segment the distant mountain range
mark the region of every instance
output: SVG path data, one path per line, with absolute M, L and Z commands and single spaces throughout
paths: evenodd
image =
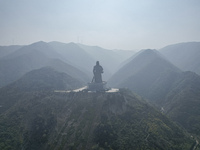
M 89 46 L 75 43 L 45 42 L 37 42 L 30 45 L 22 46 L 0 46 L 0 149 L 97 149 L 158 149 L 183 150 L 194 149 L 199 150 L 198 141 L 200 134 L 200 89 L 199 62 L 199 42 L 182 43 L 165 47 L 159 50 L 142 50 L 136 53 L 132 51 L 112 50 L 108 50 L 95 46 Z M 86 85 L 92 78 L 92 69 L 98 59 L 104 70 L 103 79 L 107 81 L 110 87 L 116 87 L 120 89 L 118 93 L 91 93 L 83 92 L 57 93 L 53 90 L 68 90 L 78 88 Z
M 106 72 L 107 70 L 112 74 L 118 70 L 116 69 L 119 69 L 120 64 L 128 58 L 132 56 L 135 52 L 134 51 L 114 50 L 110 50 L 104 49 L 100 47 L 96 46 L 89 46 L 81 44 L 78 45 L 83 49 L 89 54 L 96 60 L 99 60 L 101 62 L 102 66 L 104 66 L 108 69 L 104 71 Z
M 42 42 L 37 42 L 30 45 L 22 46 L 0 46 L 0 54 L 2 54 L 2 57 L 0 57 L 0 87 L 4 86 L 18 79 L 26 73 L 33 70 L 48 66 L 52 66 L 55 69 L 59 71 L 63 71 L 82 81 L 86 83 L 90 81 L 92 77 L 92 71 L 93 67 L 98 59 L 99 58 L 101 64 L 100 57 L 106 53 L 106 57 L 103 59 L 107 65 L 103 65 L 105 74 L 103 76 L 105 81 L 113 73 L 114 69 L 118 67 L 118 65 L 132 54 L 135 52 L 129 51 L 123 51 L 123 58 L 120 57 L 119 52 L 99 48 L 98 52 L 95 48 L 94 52 L 89 52 L 80 47 L 87 47 L 87 49 L 91 49 L 91 46 L 80 46 L 79 44 L 71 43 L 65 44 L 67 43 L 52 42 L 48 43 Z
M 149 49 L 147 50 L 143 50 L 142 52 L 138 52 L 138 54 L 134 54 L 137 56 L 133 56 L 133 59 L 125 65 L 114 74 L 109 82 L 112 86 L 123 87 L 127 87 L 131 89 L 132 89 L 139 94 L 146 95 L 147 98 L 150 93 L 151 93 L 152 88 L 151 88 L 154 84 L 158 85 L 158 83 L 155 83 L 160 79 L 161 81 L 165 80 L 167 75 L 174 72 L 175 73 L 181 72 L 181 70 L 176 67 L 171 63 L 163 57 L 161 55 L 158 51 Z M 163 78 L 164 79 L 161 79 L 159 78 Z M 171 76 L 167 77 L 170 78 L 170 77 Z
M 70 90 L 82 87 L 85 83 L 69 75 L 64 72 L 59 72 L 55 70 L 51 67 L 45 67 L 43 68 L 37 69 L 29 72 L 23 76 L 18 80 L 8 86 L 11 90 L 11 88 L 15 88 L 16 90 L 29 91 L 44 91 L 63 90 Z
M 0 58 L 4 58 L 3 57 L 10 54 L 11 53 L 12 53 L 18 49 L 19 49 L 23 46 L 13 45 L 11 46 L 0 46 Z
M 175 65 L 184 71 L 191 71 L 195 72 L 200 75 L 200 42 L 189 42 L 185 43 L 180 43 L 172 45 L 167 46 L 159 50 L 163 55 Z
M 194 134 L 200 134 L 199 130 L 200 119 L 196 116 L 200 116 L 200 111 L 197 110 L 200 106 L 200 76 L 194 73 L 190 72 L 184 72 L 177 68 L 170 62 L 163 57 L 158 51 L 154 50 L 145 50 L 139 53 L 129 62 L 117 72 L 113 76 L 109 81 L 110 85 L 115 87 L 122 88 L 122 87 L 130 89 L 149 100 L 149 102 L 159 107 L 175 121 L 179 123 L 187 129 Z

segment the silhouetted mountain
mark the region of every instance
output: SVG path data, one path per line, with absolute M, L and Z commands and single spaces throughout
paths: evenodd
M 77 44 L 82 48 L 88 53 L 96 60 L 98 60 L 100 61 L 102 65 L 106 67 L 106 72 L 107 70 L 112 74 L 117 70 L 119 66 L 122 62 L 130 57 L 135 53 L 134 51 L 120 50 L 110 50 L 104 49 L 100 47 L 96 46 L 89 46 L 81 44 Z
M 18 79 L 26 73 L 34 69 L 37 69 L 45 66 L 49 60 L 45 55 L 37 50 L 31 50 L 33 51 L 29 51 L 26 53 L 21 54 L 23 55 L 18 55 L 14 57 L 15 56 L 10 57 L 8 56 L 6 60 L 5 58 L 0 60 L 0 87 L 4 86 Z
M 86 52 L 76 44 L 74 43 L 68 43 L 68 44 L 57 42 L 51 42 L 48 44 L 56 50 L 56 52 L 57 52 L 64 57 L 65 60 L 69 61 L 70 64 L 84 71 L 85 73 L 92 72 L 93 65 L 95 65 L 96 60 L 94 59 Z
M 74 93 L 37 92 L 21 93 L 12 93 L 6 95 L 0 92 L 0 104 L 3 108 L 6 103 L 2 104 L 2 98 L 12 100 L 17 98 L 17 102 L 10 108 L 4 111 L 1 111 L 0 124 L 0 149 L 13 149 L 46 150 L 58 149 L 62 150 L 71 149 L 113 149 L 117 150 L 124 149 L 147 149 L 152 150 L 156 149 L 183 150 L 187 150 L 191 148 L 195 141 L 188 137 L 186 133 L 166 117 L 146 103 L 146 102 L 139 97 L 127 91 L 122 90 L 118 93 L 88 93 L 84 92 Z
M 12 53 L 5 58 L 7 59 L 11 59 L 19 56 L 24 55 L 33 51 L 37 51 L 41 53 L 47 57 L 50 58 L 62 58 L 62 56 L 55 51 L 52 47 L 48 45 L 48 43 L 41 41 L 39 42 L 38 42 L 25 46 L 24 46 Z
M 4 57 L 10 54 L 11 53 L 12 53 L 17 50 L 21 48 L 23 46 L 14 45 L 10 45 L 12 46 L 0 46 L 0 58 Z
M 197 74 L 190 72 L 182 72 L 168 61 L 163 58 L 157 51 L 150 50 L 146 50 L 141 52 L 135 57 L 134 56 L 132 61 L 131 61 L 123 67 L 111 78 L 110 83 L 118 87 L 127 87 L 144 97 L 154 104 L 160 108 L 162 107 L 162 111 L 168 115 L 168 116 L 188 130 L 190 133 L 200 135 L 200 130 L 199 132 L 200 124 L 200 118 L 199 120 L 200 113 L 199 109 L 200 105 L 200 78 Z
M 58 72 L 52 68 L 50 67 L 45 67 L 43 68 L 31 71 L 26 74 L 18 80 L 10 85 L 9 84 L 9 88 L 14 88 L 18 90 L 27 91 L 40 91 L 59 90 L 66 90 L 79 88 L 83 86 L 84 84 L 84 82 L 80 82 L 80 81 L 67 74 L 63 72 Z
M 161 49 L 160 50 L 161 53 L 169 60 L 175 65 L 181 69 L 185 71 L 192 71 L 198 73 L 196 74 L 200 74 L 200 42 L 189 42 L 187 43 L 181 43 L 167 46 Z
M 0 60 L 0 70 L 1 74 L 0 75 L 0 85 L 1 87 L 6 85 L 18 79 L 26 73 L 32 70 L 41 68 L 46 66 L 50 66 L 57 70 L 61 72 L 64 72 L 75 78 L 76 78 L 81 81 L 83 81 L 87 83 L 89 81 L 89 77 L 84 73 L 76 68 L 58 59 L 49 58 L 50 54 L 49 53 L 47 57 L 41 50 L 22 48 L 24 49 L 19 49 L 17 53 L 17 51 Z M 53 58 L 53 53 L 52 56 Z
M 70 64 L 80 69 L 89 75 L 91 75 L 93 66 L 95 65 L 96 61 L 100 61 L 100 64 L 103 66 L 104 70 L 103 79 L 106 80 L 114 73 L 119 66 L 120 63 L 129 57 L 134 53 L 133 51 L 111 50 L 104 49 L 100 47 L 96 46 L 89 46 L 80 44 L 70 43 L 67 44 L 58 42 L 50 42 L 49 45 L 53 47 L 55 50 L 69 61 L 71 62 Z
M 123 67 L 116 73 L 113 76 L 109 82 L 110 85 L 118 87 L 127 87 L 139 94 L 144 96 L 148 98 L 152 96 L 151 94 L 153 90 L 157 90 L 157 93 L 167 94 L 167 92 L 170 87 L 170 82 L 174 82 L 170 75 L 180 72 L 180 70 L 173 65 L 168 61 L 161 56 L 158 51 L 149 49 L 141 52 L 137 52 L 140 54 L 135 54 L 136 56 L 128 63 Z M 168 86 L 165 86 L 165 89 L 159 87 L 165 84 L 166 82 Z M 154 89 L 155 87 L 156 86 L 159 88 Z M 161 97 L 157 97 L 158 100 Z
M 0 54 L 2 54 L 0 58 L 0 87 L 4 86 L 18 79 L 23 75 L 28 72 L 34 69 L 38 69 L 42 67 L 48 66 L 48 62 L 51 62 L 51 65 L 55 67 L 64 69 L 64 67 L 58 67 L 58 61 L 63 61 L 59 63 L 62 64 L 64 63 L 72 66 L 78 68 L 83 75 L 83 79 L 78 75 L 76 74 L 75 78 L 79 77 L 78 78 L 87 82 L 92 79 L 93 74 L 92 70 L 97 60 L 99 60 L 104 69 L 103 80 L 107 80 L 118 66 L 120 62 L 128 57 L 127 53 L 131 52 L 124 53 L 123 56 L 121 51 L 114 51 L 103 49 L 99 47 L 95 47 L 83 45 L 82 46 L 74 43 L 68 43 L 52 42 L 48 43 L 40 41 L 29 45 L 23 46 L 16 46 L 0 47 Z M 52 64 L 52 62 L 57 62 L 56 64 Z M 52 59 L 58 59 L 53 61 Z M 69 72 L 64 71 L 68 74 Z M 89 76 L 90 80 L 89 78 L 85 76 Z
M 75 74 L 74 76 L 72 76 L 64 72 L 59 72 L 51 67 L 44 67 L 39 69 L 33 70 L 29 72 L 24 75 L 18 80 L 4 87 L 0 88 L 0 95 L 1 103 L 0 105 L 3 106 L 0 112 L 6 110 L 13 105 L 18 101 L 17 94 L 20 93 L 22 94 L 28 92 L 46 91 L 63 90 L 69 90 L 79 88 L 85 85 L 85 82 L 79 80 L 75 78 Z M 69 70 L 75 68 L 68 68 L 70 74 L 74 73 L 78 70 Z M 5 97 L 9 96 L 10 94 L 11 98 L 7 99 Z M 66 67 L 66 64 L 61 64 L 64 66 Z M 52 63 L 53 65 L 57 63 Z M 17 98 L 12 98 L 15 97 Z
M 119 69 L 130 62 L 131 61 L 141 53 L 146 50 L 145 48 L 145 50 L 141 50 L 130 57 L 120 64 L 120 68 Z M 155 51 L 155 50 L 154 49 L 154 51 Z
M 45 65 L 48 66 L 49 66 L 60 72 L 64 72 L 69 75 L 73 77 L 74 78 L 75 78 L 82 82 L 87 83 L 91 80 L 90 79 L 87 74 L 80 70 L 74 67 L 73 66 L 68 64 L 64 62 L 59 59 L 52 59 Z
M 10 83 L 18 79 L 23 75 L 28 72 L 34 69 L 38 69 L 45 66 L 50 59 L 51 58 L 61 57 L 50 47 L 49 47 L 47 43 L 43 42 L 38 42 L 30 45 L 24 46 L 21 47 L 16 50 L 8 55 L 5 56 L 0 59 L 0 73 L 1 71 L 0 78 L 0 87 L 1 87 Z

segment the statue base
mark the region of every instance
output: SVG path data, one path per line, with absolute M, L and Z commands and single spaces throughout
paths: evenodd
M 92 82 L 88 83 L 88 89 L 86 90 L 93 91 L 106 91 L 107 90 L 106 86 L 107 82 L 103 81 L 102 83 L 98 83 Z

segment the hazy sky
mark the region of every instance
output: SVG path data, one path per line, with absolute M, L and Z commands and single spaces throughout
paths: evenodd
M 98 46 L 110 49 L 131 49 L 160 48 L 170 44 L 192 41 L 200 41 L 200 0 L 0 0 L 0 45 L 25 44 L 30 44 L 39 41 L 43 41 L 47 42 L 54 41 L 58 41 L 67 43 L 72 42 L 77 42 L 89 45 L 98 45 Z

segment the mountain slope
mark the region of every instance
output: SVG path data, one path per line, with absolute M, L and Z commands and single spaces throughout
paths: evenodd
M 168 116 L 181 125 L 191 133 L 195 135 L 200 135 L 200 108 L 199 110 L 200 104 L 200 76 L 195 73 L 191 72 L 183 72 L 183 73 L 179 75 L 177 79 L 172 86 L 171 90 L 169 92 L 166 97 L 162 101 L 161 106 L 163 107 L 164 111 Z
M 163 55 L 175 65 L 181 69 L 185 71 L 192 71 L 198 73 L 196 74 L 200 74 L 200 42 L 189 42 L 187 43 L 181 43 L 167 46 L 159 50 Z
M 88 83 L 90 80 L 90 79 L 86 73 L 73 66 L 62 61 L 58 59 L 50 59 L 46 65 L 47 66 L 49 66 L 53 68 L 57 71 L 62 72 L 64 72 L 69 75 L 73 77 L 74 78 L 75 78 L 84 83 Z
M 24 46 L 19 49 L 15 51 L 9 55 L 6 56 L 5 59 L 11 59 L 19 56 L 24 55 L 33 51 L 37 51 L 44 54 L 46 57 L 51 58 L 60 58 L 61 60 L 62 56 L 55 51 L 52 47 L 48 45 L 48 43 L 41 41 L 37 42 L 36 42 L 32 44 Z
M 89 46 L 81 44 L 77 44 L 82 48 L 96 60 L 102 62 L 102 65 L 105 66 L 110 73 L 113 74 L 122 62 L 127 59 L 132 55 L 134 54 L 134 51 L 118 50 L 110 50 L 104 49 L 100 47 L 96 46 Z
M 8 55 L 21 48 L 23 46 L 16 45 L 13 45 L 9 46 L 0 46 L 0 58 L 4 57 Z
M 84 83 L 63 72 L 58 72 L 52 68 L 50 67 L 44 67 L 39 69 L 31 71 L 26 74 L 18 80 L 10 85 L 8 86 L 11 88 L 17 88 L 18 90 L 27 91 L 40 91 L 59 90 L 66 90 L 78 88 L 82 87 L 84 84 Z
M 77 79 L 84 82 L 88 82 L 89 81 L 89 77 L 84 73 L 78 69 L 62 61 L 63 58 L 52 48 L 49 47 L 47 43 L 43 42 L 39 42 L 28 46 L 23 47 L 8 55 L 0 59 L 0 87 L 4 86 L 18 79 L 26 73 L 32 70 L 42 68 L 40 67 L 50 66 L 59 71 L 64 72 Z
M 96 46 L 89 46 L 81 44 L 72 43 L 64 44 L 66 43 L 54 42 L 50 42 L 49 45 L 55 49 L 55 50 L 69 61 L 72 63 L 68 63 L 75 66 L 80 69 L 81 69 L 86 73 L 88 72 L 89 76 L 91 71 L 96 62 L 96 61 L 100 61 L 100 63 L 103 67 L 105 71 L 104 70 L 103 79 L 106 80 L 115 72 L 117 68 L 118 68 L 120 63 L 125 60 L 129 57 L 134 53 L 133 51 L 111 50 L 104 49 L 100 47 Z
M 109 82 L 112 86 L 121 87 L 127 87 L 139 94 L 146 97 L 147 98 L 149 98 L 154 95 L 152 95 L 153 91 L 157 90 L 157 93 L 161 93 L 165 95 L 170 87 L 170 83 L 172 83 L 174 79 L 172 78 L 173 74 L 177 74 L 181 71 L 173 65 L 162 57 L 157 51 L 153 50 L 144 50 L 143 52 L 139 52 L 136 57 L 133 57 L 133 59 L 123 67 L 116 73 L 113 76 Z M 167 84 L 164 89 L 160 88 L 163 84 Z M 162 98 L 160 96 L 158 98 L 154 97 L 154 100 Z
M 111 81 L 118 87 L 127 87 L 144 97 L 151 103 L 155 105 L 165 113 L 171 118 L 178 123 L 188 131 L 193 134 L 200 135 L 199 127 L 200 121 L 200 113 L 199 109 L 200 105 L 200 76 L 194 73 L 190 72 L 182 72 L 167 61 L 155 51 L 144 51 L 135 57 L 116 74 Z
M 173 123 L 166 117 L 147 104 L 146 102 L 139 97 L 127 91 L 122 90 L 118 93 L 86 93 L 82 92 L 76 93 L 63 93 L 43 92 L 18 94 L 18 102 L 14 104 L 12 108 L 6 111 L 1 113 L 0 120 L 1 129 L 0 144 L 1 149 L 9 148 L 14 150 L 17 149 L 46 149 L 50 150 L 57 149 L 116 149 L 137 149 L 135 150 L 146 149 L 153 150 L 155 149 L 184 150 L 192 148 L 194 141 L 183 132 L 178 126 Z
M 0 112 L 5 111 L 11 107 L 18 101 L 19 101 L 19 96 L 18 98 L 19 93 L 23 95 L 24 94 L 28 92 L 36 92 L 41 91 L 46 92 L 44 91 L 64 90 L 69 90 L 79 88 L 86 84 L 84 83 L 86 82 L 81 82 L 81 81 L 63 72 L 59 72 L 54 69 L 50 67 L 45 67 L 31 71 L 27 73 L 18 80 L 4 87 L 0 88 L 0 98 L 1 102 L 0 106 L 1 106 Z
M 23 75 L 28 72 L 34 69 L 37 69 L 43 67 L 49 60 L 44 54 L 36 50 L 32 51 L 30 51 L 25 54 L 20 55 L 12 58 L 5 59 L 1 59 L 0 62 L 0 87 L 4 86 L 18 79 Z
M 71 64 L 80 69 L 84 69 L 86 71 L 90 71 L 93 66 L 91 66 L 95 64 L 95 59 L 94 59 L 87 53 L 81 48 L 76 44 L 74 43 L 68 43 L 68 44 L 57 42 L 49 42 L 51 43 L 47 43 L 52 47 L 61 55 L 66 59 L 64 60 L 67 60 L 72 63 Z
M 62 68 L 57 65 L 59 61 L 62 61 L 61 66 L 64 63 L 72 66 L 77 68 L 83 75 L 83 80 L 87 82 L 89 81 L 87 75 L 92 80 L 92 70 L 97 60 L 99 60 L 104 69 L 103 80 L 108 80 L 108 79 L 116 68 L 117 68 L 119 63 L 127 57 L 127 55 L 121 55 L 122 53 L 109 50 L 103 49 L 99 47 L 95 47 L 83 45 L 82 46 L 74 43 L 70 43 L 50 42 L 48 43 L 40 41 L 29 45 L 23 46 L 16 46 L 0 47 L 0 54 L 2 54 L 0 57 L 0 87 L 4 86 L 18 79 L 23 75 L 28 72 L 34 69 L 38 69 L 45 66 L 47 62 L 51 62 L 51 65 L 56 66 L 58 68 Z M 80 79 L 82 75 L 76 75 L 75 77 Z M 52 62 L 56 62 L 56 64 L 52 64 Z M 50 61 L 53 59 L 57 61 Z

